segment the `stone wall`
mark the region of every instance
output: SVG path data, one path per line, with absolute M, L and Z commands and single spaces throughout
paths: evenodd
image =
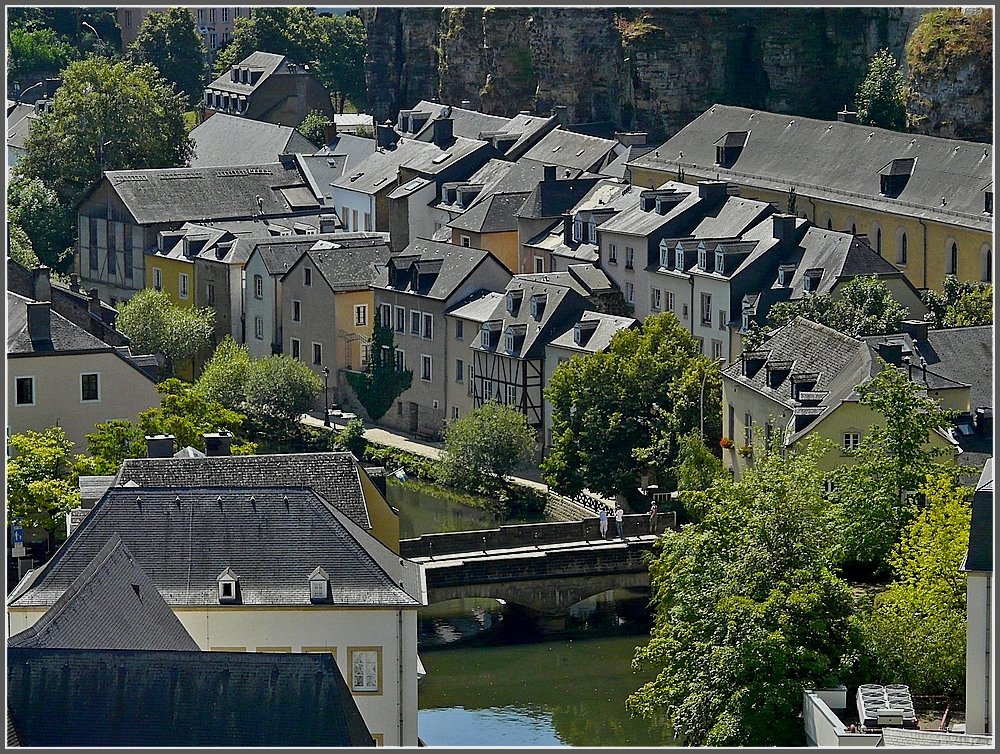
M 508 116 L 524 111 L 546 115 L 556 106 L 566 106 L 569 123 L 611 121 L 619 128 L 648 131 L 655 140 L 669 137 L 716 101 L 814 117 L 831 117 L 851 99 L 873 53 L 886 46 L 902 61 L 905 42 L 922 11 L 902 8 L 543 8 L 364 8 L 359 12 L 369 32 L 366 65 L 370 102 L 380 122 L 425 98 L 458 105 L 465 99 L 484 112 Z

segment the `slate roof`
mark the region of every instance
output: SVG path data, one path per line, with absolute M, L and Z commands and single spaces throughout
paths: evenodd
M 896 132 L 869 126 L 758 111 L 716 103 L 657 149 L 632 161 L 629 166 L 673 172 L 681 165 L 689 177 L 713 177 L 785 193 L 791 185 L 801 186 L 800 193 L 874 210 L 905 215 L 988 231 L 992 228 L 992 218 L 984 214 L 983 188 L 992 178 L 992 147 L 980 143 Z M 913 173 L 896 199 L 880 195 L 880 170 L 893 160 L 915 158 Z M 748 141 L 731 169 L 715 165 L 717 140 L 729 132 L 750 131 Z
M 993 457 L 986 461 L 973 497 L 968 550 L 961 568 L 963 572 L 982 572 L 993 573 L 993 520 L 994 498 Z
M 189 164 L 193 167 L 242 165 L 271 162 L 281 153 L 312 152 L 316 147 L 293 128 L 217 112 L 191 130 L 190 137 L 194 143 L 194 152 Z
M 297 168 L 274 162 L 238 166 L 156 169 L 127 171 L 106 171 L 103 179 L 119 197 L 138 224 L 249 218 L 262 212 L 264 216 L 287 215 L 294 211 L 281 190 L 306 185 Z M 263 202 L 260 209 L 257 202 L 258 195 Z
M 586 323 L 596 323 L 596 328 L 589 332 L 586 339 L 580 345 L 575 342 L 575 324 L 561 334 L 551 340 L 551 346 L 581 353 L 596 353 L 606 350 L 615 334 L 624 329 L 638 326 L 638 321 L 632 317 L 611 315 L 592 311 L 585 311 L 579 317 L 578 321 Z
M 958 749 L 974 746 L 984 746 L 993 748 L 993 735 L 977 735 L 931 730 L 917 730 L 901 728 L 887 727 L 881 729 L 882 735 L 882 748 L 895 748 L 920 749 L 928 747 L 945 747 L 953 749 Z
M 423 154 L 440 155 L 440 151 L 434 144 L 410 139 L 401 139 L 393 150 L 378 151 L 355 165 L 345 174 L 333 181 L 332 186 L 367 194 L 374 194 L 396 186 L 399 168 L 405 162 Z
M 490 251 L 423 239 L 418 239 L 410 243 L 397 257 L 410 257 L 424 261 L 441 260 L 440 270 L 434 275 L 429 287 L 418 290 L 413 290 L 411 276 L 407 275 L 402 285 L 389 286 L 388 264 L 392 264 L 394 257 L 391 257 L 386 267 L 380 270 L 373 287 L 405 292 L 442 300 L 448 300 L 486 259 L 492 257 Z
M 988 366 L 992 361 L 994 353 L 994 327 L 990 326 L 952 328 L 929 330 L 926 341 L 917 341 L 916 346 L 919 354 L 927 360 L 928 367 L 945 377 L 970 385 L 970 397 L 972 410 L 981 407 L 993 408 L 993 375 Z
M 375 154 L 375 140 L 358 137 L 348 134 L 338 134 L 335 143 L 314 153 L 296 153 L 296 160 L 315 195 L 324 198 L 327 205 L 333 207 L 332 190 L 333 183 L 356 165 Z M 311 147 L 299 151 L 312 152 Z
M 516 214 L 528 197 L 528 193 L 495 193 L 480 202 L 475 203 L 471 208 L 449 223 L 450 227 L 459 230 L 464 230 L 477 233 L 491 233 L 516 231 L 518 227 Z
M 230 68 L 212 81 L 207 88 L 224 92 L 240 94 L 248 96 L 258 89 L 268 77 L 277 72 L 287 64 L 287 57 L 280 55 L 259 51 L 255 51 L 238 63 L 236 67 L 245 68 L 257 68 L 262 69 L 262 74 L 254 84 L 231 81 Z
M 567 212 L 584 198 L 599 179 L 595 177 L 565 178 L 558 178 L 554 181 L 540 181 L 531 192 L 516 216 L 531 219 L 544 219 L 558 217 Z
M 10 608 L 52 605 L 94 558 L 108 538 L 118 534 L 170 606 L 219 606 L 218 577 L 228 568 L 238 575 L 237 599 L 241 605 L 266 607 L 311 606 L 308 576 L 319 565 L 330 573 L 329 598 L 335 607 L 414 607 L 422 603 L 419 594 L 419 566 L 403 561 L 307 487 L 217 487 L 112 487 L 48 562 L 21 582 L 7 601 Z
M 371 529 L 355 458 L 348 452 L 313 453 L 218 456 L 190 459 L 129 458 L 124 460 L 117 476 L 118 486 L 131 481 L 142 487 L 187 487 L 212 486 L 221 481 L 234 488 L 267 486 L 307 486 L 316 492 L 325 502 L 341 511 L 364 529 Z
M 626 164 L 653 150 L 656 145 L 628 145 L 621 154 L 616 157 L 606 166 L 599 171 L 602 175 L 610 176 L 615 178 L 624 179 L 626 172 Z
M 250 746 L 274 748 L 285 747 L 369 746 L 375 745 L 331 653 L 276 654 L 247 652 L 145 651 L 12 648 L 8 652 L 8 709 L 21 745 L 44 747 L 221 747 Z
M 837 284 L 847 282 L 854 277 L 867 276 L 891 277 L 905 279 L 905 276 L 856 236 L 846 233 L 827 230 L 812 226 L 807 230 L 795 251 L 782 257 L 782 262 L 796 265 L 789 284 L 792 301 L 808 296 L 803 287 L 803 278 L 808 270 L 823 270 L 818 285 L 813 292 L 817 294 L 829 294 Z M 775 277 L 774 287 L 779 287 Z
M 84 507 L 89 508 L 104 495 L 104 493 L 115 483 L 116 475 L 105 475 L 89 476 L 81 475 L 78 480 L 78 484 L 80 492 L 81 502 L 85 504 Z
M 461 137 L 456 137 L 454 142 L 445 149 L 441 149 L 432 143 L 428 144 L 433 148 L 429 150 L 418 150 L 399 163 L 402 167 L 430 177 L 450 168 L 461 160 L 481 150 L 492 150 L 491 145 L 485 142 Z
M 481 290 L 467 297 L 447 310 L 448 315 L 481 323 L 491 318 L 493 313 L 504 298 L 504 294 L 498 292 L 486 291 Z
M 24 144 L 25 140 L 30 133 L 38 119 L 33 113 L 16 119 L 8 119 L 7 135 L 6 140 L 7 146 L 17 149 L 25 149 Z
M 8 647 L 36 648 L 143 650 L 198 650 L 198 646 L 160 595 L 156 587 L 117 535 L 112 535 L 92 560 L 37 622 L 8 640 Z
M 7 291 L 7 356 L 63 352 L 113 352 L 113 348 L 85 330 L 50 309 L 50 330 L 51 340 L 44 342 L 32 342 L 27 329 L 27 305 L 35 301 Z
M 325 249 L 318 246 L 307 251 L 299 261 L 308 257 L 334 292 L 345 291 L 367 290 L 390 255 L 388 244 L 378 238 L 378 242 L 359 246 L 346 246 L 342 248 Z M 297 267 L 300 262 L 296 262 L 293 267 Z
M 551 131 L 525 153 L 524 157 L 541 163 L 558 165 L 581 170 L 601 170 L 614 159 L 617 141 L 589 136 L 560 129 L 556 129 Z
M 599 229 L 604 232 L 619 233 L 644 237 L 681 217 L 697 206 L 707 204 L 692 187 L 681 188 L 680 184 L 670 184 L 664 188 L 674 188 L 682 199 L 661 215 L 654 210 L 643 210 L 638 195 L 635 205 L 623 210 L 600 225 Z
M 773 206 L 769 203 L 730 195 L 717 210 L 710 210 L 689 233 L 694 237 L 701 238 L 739 237 L 773 213 Z
M 332 233 L 303 236 L 267 237 L 261 238 L 257 237 L 238 239 L 233 253 L 248 261 L 251 255 L 255 252 L 261 257 L 263 263 L 269 274 L 276 276 L 283 275 L 301 256 L 305 251 L 312 247 L 320 240 L 335 240 L 340 234 Z
M 415 137 L 427 141 L 433 133 L 433 122 L 439 118 L 443 109 L 447 107 L 453 123 L 453 132 L 455 136 L 471 139 L 480 139 L 484 133 L 498 132 L 509 134 L 519 134 L 520 138 L 507 150 L 508 158 L 515 159 L 538 138 L 541 132 L 554 127 L 556 119 L 552 117 L 542 117 L 520 114 L 510 118 L 486 114 L 478 111 L 421 100 L 412 110 L 430 113 L 430 117 Z

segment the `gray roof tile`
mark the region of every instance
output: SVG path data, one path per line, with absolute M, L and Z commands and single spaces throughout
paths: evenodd
M 609 164 L 616 155 L 615 150 L 618 145 L 617 141 L 594 137 L 559 129 L 551 131 L 525 153 L 524 157 L 538 162 L 585 170 L 600 170 Z
M 314 151 L 315 147 L 294 128 L 221 113 L 216 113 L 191 130 L 190 137 L 194 143 L 194 154 L 189 164 L 194 167 L 241 165 L 272 162 L 280 154 Z

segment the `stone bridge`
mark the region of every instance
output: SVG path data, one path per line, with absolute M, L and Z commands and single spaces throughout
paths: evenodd
M 652 550 L 656 535 L 648 533 L 648 516 L 626 515 L 623 524 L 625 539 L 617 538 L 614 520 L 609 523 L 608 540 L 600 538 L 597 518 L 589 518 L 582 521 L 504 526 L 488 530 L 433 534 L 400 541 L 401 556 L 424 564 L 429 604 L 459 598 L 482 597 L 500 599 L 509 604 L 520 606 L 551 621 L 563 618 L 571 606 L 589 597 L 615 588 L 648 589 L 650 581 L 645 554 Z M 658 529 L 675 526 L 674 514 L 666 513 L 659 516 Z

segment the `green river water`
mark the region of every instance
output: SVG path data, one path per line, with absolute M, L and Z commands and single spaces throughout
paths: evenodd
M 662 746 L 674 743 L 663 722 L 633 718 L 625 711 L 625 699 L 652 675 L 635 673 L 630 666 L 636 648 L 649 640 L 648 595 L 615 591 L 594 597 L 572 608 L 566 634 L 546 635 L 493 600 L 458 600 L 421 609 L 419 620 L 419 652 L 428 675 L 420 681 L 418 729 L 420 738 L 429 746 Z M 430 532 L 480 529 L 501 525 L 491 514 L 389 482 L 389 502 L 400 511 L 401 534 L 404 538 Z

